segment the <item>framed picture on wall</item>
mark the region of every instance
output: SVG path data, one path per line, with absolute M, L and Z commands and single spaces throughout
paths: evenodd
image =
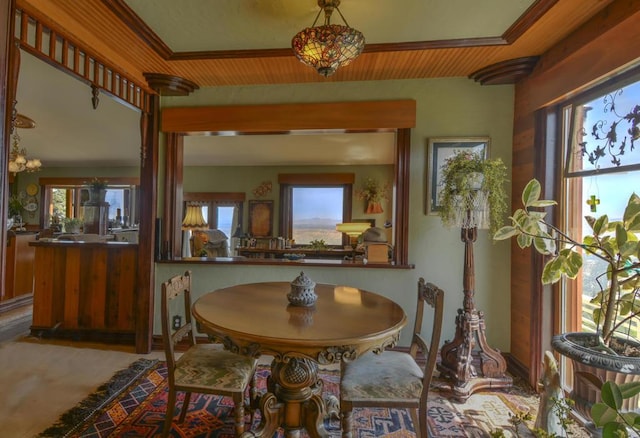
M 249 208 L 248 215 L 248 232 L 253 237 L 268 237 L 272 236 L 273 228 L 273 200 L 249 200 L 248 203 Z
M 439 192 L 441 188 L 442 176 L 441 171 L 446 159 L 463 150 L 478 154 L 485 160 L 489 157 L 490 137 L 443 137 L 441 138 L 430 138 L 428 142 L 426 191 L 426 214 L 437 215 L 440 208 L 439 199 Z

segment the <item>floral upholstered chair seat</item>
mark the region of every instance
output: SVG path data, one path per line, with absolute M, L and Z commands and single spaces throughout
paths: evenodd
M 219 345 L 207 344 L 197 344 L 182 355 L 176 362 L 176 367 L 174 373 L 175 384 L 183 388 L 192 388 L 195 393 L 204 388 L 216 391 L 243 391 L 250 383 L 253 377 L 255 366 L 255 359 L 243 356 L 223 350 Z

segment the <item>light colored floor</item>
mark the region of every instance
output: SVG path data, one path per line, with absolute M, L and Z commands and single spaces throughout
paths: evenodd
M 96 344 L 85 344 L 45 341 L 34 338 L 22 338 L 17 341 L 7 341 L 0 344 L 0 435 L 15 438 L 31 438 L 55 423 L 60 415 L 76 405 L 99 386 L 109 380 L 116 371 L 123 369 L 139 358 L 163 358 L 164 354 L 159 352 L 143 355 L 133 353 L 133 348 L 115 347 L 119 350 L 105 349 L 112 348 Z
M 29 335 L 31 312 L 30 307 L 13 311 L 0 315 L 0 437 L 21 438 L 30 438 L 34 437 L 55 423 L 61 414 L 75 406 L 109 379 L 118 371 L 126 368 L 133 362 L 140 358 L 164 360 L 164 352 L 156 351 L 146 354 L 135 354 L 133 346 L 109 345 L 37 338 Z M 265 356 L 259 362 L 269 364 L 272 358 Z M 25 324 L 21 321 L 26 318 Z

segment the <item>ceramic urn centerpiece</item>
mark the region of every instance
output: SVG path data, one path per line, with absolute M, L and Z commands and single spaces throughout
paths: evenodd
M 310 307 L 314 305 L 317 299 L 317 296 L 315 292 L 315 285 L 317 284 L 303 273 L 302 271 L 299 276 L 294 279 L 291 283 L 291 289 L 287 297 L 292 306 Z

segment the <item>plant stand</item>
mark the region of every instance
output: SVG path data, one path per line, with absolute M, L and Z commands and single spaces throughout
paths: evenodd
M 486 388 L 508 388 L 512 386 L 512 378 L 506 374 L 506 362 L 499 351 L 490 347 L 486 341 L 485 330 L 484 314 L 476 309 L 474 300 L 475 288 L 473 245 L 477 237 L 477 227 L 468 228 L 462 227 L 461 232 L 461 238 L 465 245 L 463 280 L 463 308 L 459 309 L 456 319 L 456 329 L 453 341 L 446 342 L 441 349 L 441 361 L 437 367 L 444 377 L 452 381 L 451 387 L 454 398 L 458 401 L 463 402 L 476 391 Z

